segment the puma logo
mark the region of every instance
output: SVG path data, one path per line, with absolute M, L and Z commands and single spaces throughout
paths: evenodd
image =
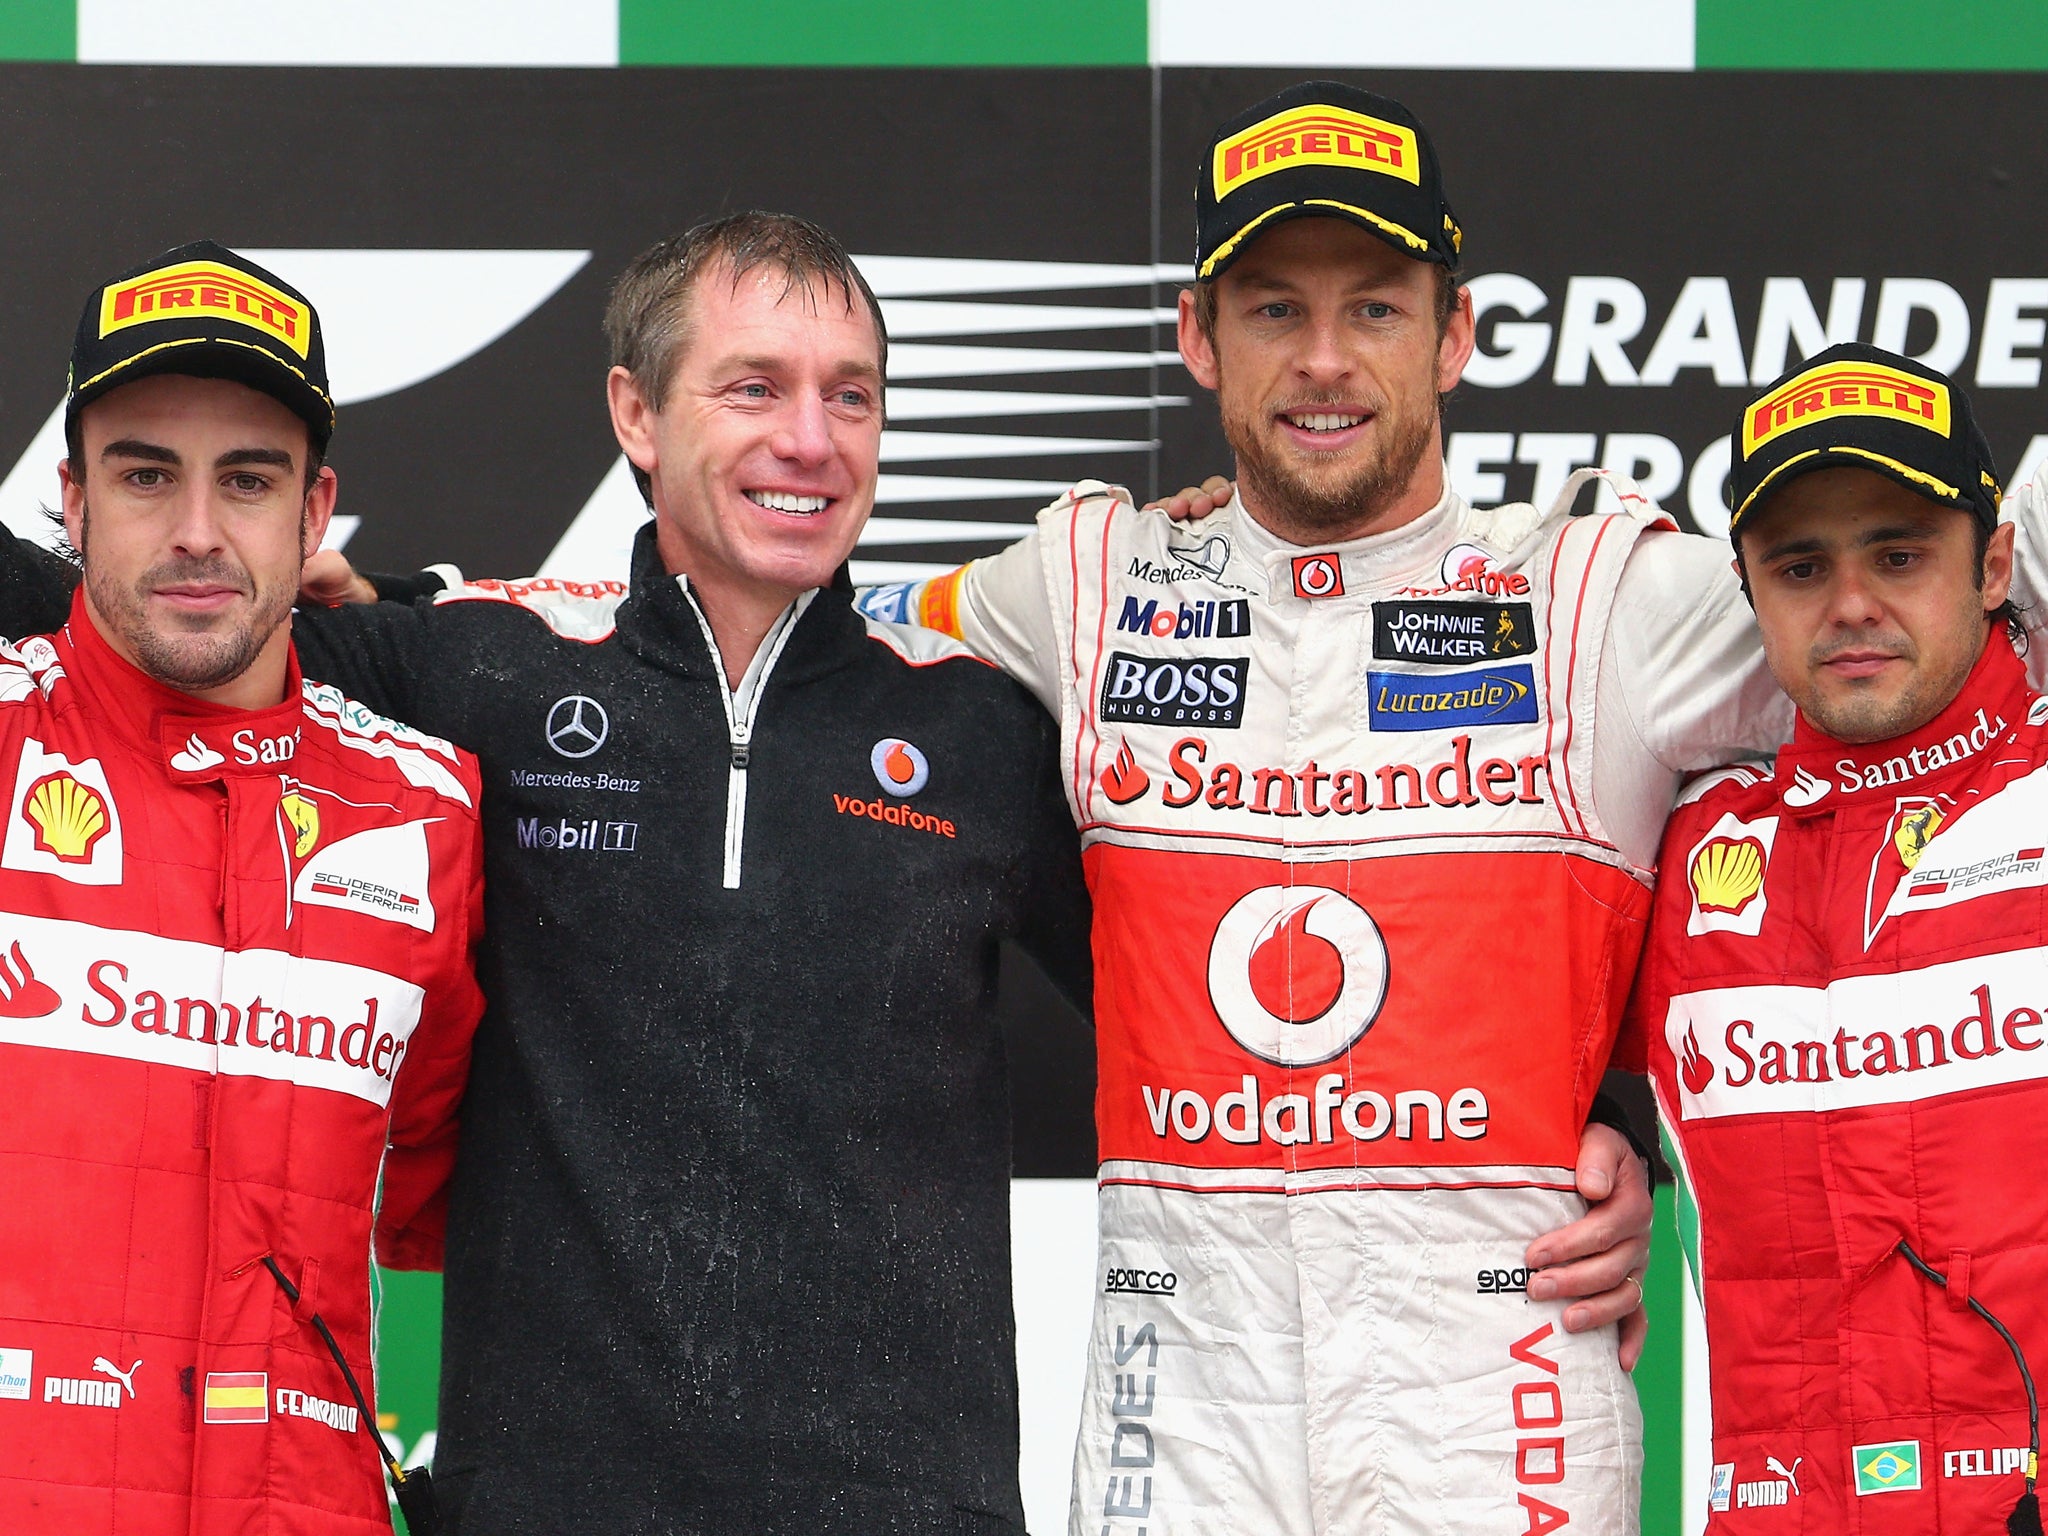
M 132 1378 L 143 1362 L 140 1358 L 124 1372 L 116 1367 L 104 1357 L 96 1357 L 93 1363 L 93 1369 L 118 1381 L 126 1388 L 131 1400 L 136 1396 Z

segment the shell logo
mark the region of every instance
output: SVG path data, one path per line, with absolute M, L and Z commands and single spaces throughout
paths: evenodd
M 1766 852 L 1762 843 L 1754 837 L 1741 838 L 1715 837 L 1703 844 L 1690 863 L 1689 875 L 1699 912 L 1741 913 L 1762 890 L 1766 865 Z
M 47 775 L 34 783 L 24 798 L 21 812 L 35 830 L 35 847 L 66 863 L 89 863 L 95 845 L 106 832 L 110 823 L 105 800 L 98 791 L 66 772 Z

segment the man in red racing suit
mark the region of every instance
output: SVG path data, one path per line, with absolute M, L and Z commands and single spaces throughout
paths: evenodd
M 1735 532 L 1774 673 L 1801 706 L 1797 733 L 1772 764 L 1726 770 L 1691 787 L 1667 830 L 1653 925 L 1620 1056 L 1650 1070 L 1676 1165 L 1695 1202 L 1714 1420 L 1709 1530 L 1736 1533 L 1977 1533 L 1998 1531 L 2032 1481 L 2028 1389 L 1995 1320 L 2035 1363 L 2048 1345 L 2048 1199 L 2037 1173 L 2048 1154 L 2048 701 L 2032 690 L 1998 609 L 2011 565 L 2010 528 L 1996 530 L 1996 480 L 1961 391 L 1930 369 L 1867 347 L 1842 346 L 1802 364 L 1752 404 L 1737 439 Z M 2029 523 L 2040 515 L 2038 485 L 2015 498 Z
M 65 629 L 0 649 L 0 1074 L 10 1096 L 0 1136 L 0 1528 L 15 1536 L 389 1533 L 371 1387 L 371 1232 L 385 1264 L 438 1267 L 456 1113 L 481 1000 L 470 965 L 480 919 L 479 779 L 468 757 L 299 677 L 287 617 L 302 552 L 320 539 L 333 503 L 333 475 L 318 465 L 332 421 L 311 307 L 273 276 L 208 243 L 171 252 L 93 295 L 74 356 L 67 527 L 84 554 L 84 580 Z M 173 319 L 122 323 L 168 291 L 185 295 Z M 312 1324 L 328 1326 L 346 1370 Z

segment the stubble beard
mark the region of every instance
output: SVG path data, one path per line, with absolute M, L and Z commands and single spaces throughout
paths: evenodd
M 1339 478 L 1303 474 L 1294 462 L 1269 447 L 1266 437 L 1274 414 L 1269 406 L 1249 410 L 1228 401 L 1220 404 L 1223 432 L 1235 456 L 1238 475 L 1247 499 L 1285 535 L 1299 531 L 1312 539 L 1332 536 L 1355 537 L 1367 532 L 1407 491 L 1433 439 L 1439 415 L 1432 396 L 1430 409 L 1408 417 L 1382 409 L 1374 418 L 1375 428 L 1384 434 L 1378 452 L 1370 454 Z M 1296 412 L 1342 403 L 1311 398 L 1290 402 L 1287 409 Z
M 1958 695 L 1978 656 L 1965 651 L 1938 676 L 1917 670 L 1897 693 L 1884 697 L 1857 689 L 1829 694 L 1816 688 L 1799 705 L 1812 725 L 1837 740 L 1861 746 L 1905 736 L 1929 723 Z M 1918 662 L 1921 654 L 1908 636 L 1897 640 L 1903 660 Z M 1810 660 L 1816 669 L 1840 647 L 1815 647 Z
M 89 509 L 81 520 L 80 541 L 84 584 L 94 609 L 114 629 L 145 674 L 180 691 L 198 693 L 227 685 L 249 669 L 280 625 L 287 623 L 297 590 L 297 579 L 269 588 L 260 587 L 243 567 L 226 557 L 166 560 L 150 568 L 127 587 L 90 560 Z M 159 584 L 199 580 L 238 588 L 247 597 L 239 612 L 210 622 L 227 626 L 215 629 L 202 619 L 192 628 L 165 628 L 151 622 L 149 596 Z

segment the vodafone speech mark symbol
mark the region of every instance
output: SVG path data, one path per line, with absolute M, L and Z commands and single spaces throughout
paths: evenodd
M 1245 1050 L 1266 1061 L 1289 1067 L 1318 1064 L 1340 1055 L 1369 1029 L 1384 1004 L 1389 975 L 1385 943 L 1371 916 L 1344 895 L 1325 886 L 1262 886 L 1241 897 L 1219 921 L 1211 947 L 1208 976 L 1211 1001 L 1226 1029 Z
M 1337 555 L 1328 553 L 1295 557 L 1292 561 L 1293 586 L 1297 596 L 1310 599 L 1345 595 L 1341 567 Z

